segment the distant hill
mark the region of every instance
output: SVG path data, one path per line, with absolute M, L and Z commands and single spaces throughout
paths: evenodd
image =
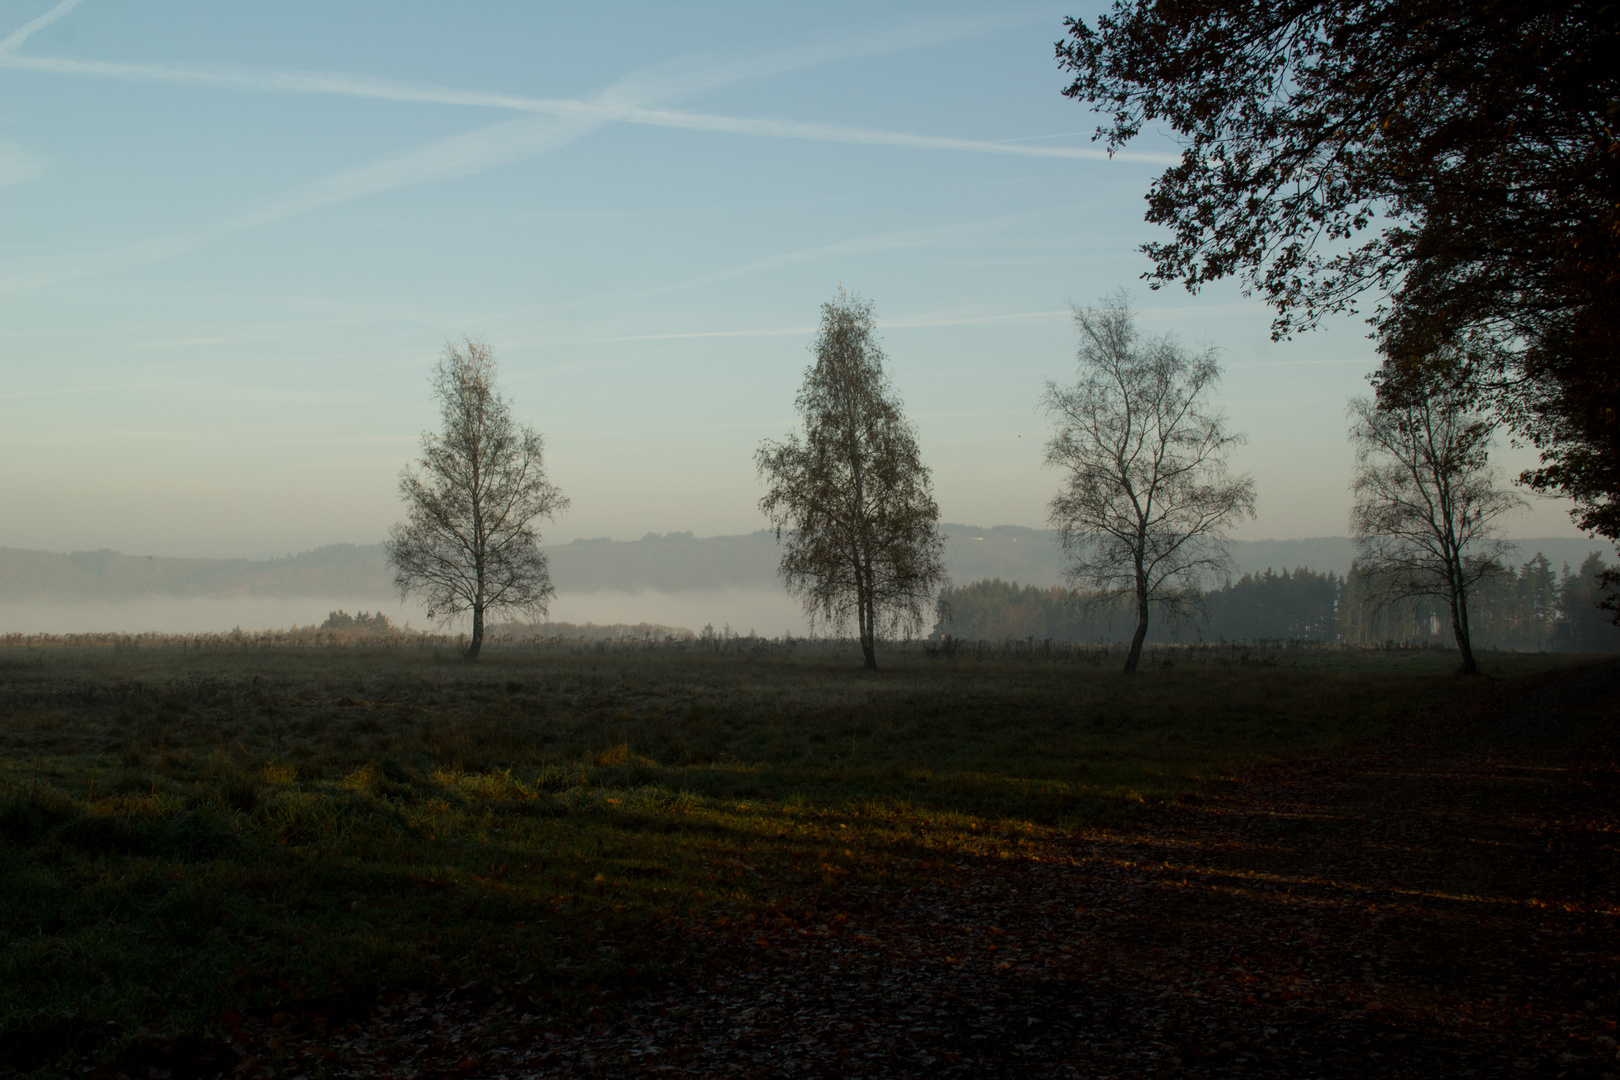
M 949 523 L 942 528 L 952 536 L 947 546 L 947 564 L 956 585 L 992 578 L 1039 586 L 1061 585 L 1063 562 L 1053 531 L 1010 526 L 980 527 Z M 1233 548 L 1235 575 L 1305 567 L 1320 573 L 1347 574 L 1354 555 L 1353 542 L 1347 537 L 1322 537 L 1293 540 L 1234 541 Z M 1545 554 L 1555 568 L 1578 566 L 1591 551 L 1600 551 L 1612 561 L 1614 547 L 1600 540 L 1557 538 L 1535 538 L 1515 541 L 1520 553 L 1510 561 L 1524 562 L 1538 552 Z
M 110 549 L 63 554 L 0 547 L 0 600 L 37 600 L 114 601 L 161 595 L 186 598 L 213 597 L 387 597 L 392 595 L 392 579 L 380 545 L 335 544 L 285 558 L 267 560 L 160 558 L 126 555 Z
M 152 558 L 104 550 L 64 554 L 0 547 L 0 601 L 116 601 L 155 596 L 181 597 L 330 598 L 382 602 L 395 596 L 382 545 L 335 544 L 283 558 L 265 560 Z M 655 590 L 669 592 L 723 589 L 777 589 L 779 549 L 770 531 L 698 539 L 690 533 L 649 534 L 638 541 L 582 540 L 547 547 L 556 588 L 563 593 Z M 1041 587 L 1062 583 L 1062 559 L 1051 531 L 1012 526 L 983 527 L 947 522 L 946 565 L 957 586 L 992 577 Z M 1236 542 L 1234 552 L 1238 573 L 1301 567 L 1343 575 L 1350 567 L 1353 546 L 1346 537 Z M 1523 559 L 1543 551 L 1555 566 L 1578 565 L 1589 551 L 1611 549 L 1597 541 L 1551 538 L 1519 541 Z
M 730 588 L 765 589 L 778 587 L 779 548 L 771 531 L 761 530 L 753 533 L 697 539 L 691 532 L 662 534 L 649 533 L 639 541 L 581 540 L 546 548 L 554 583 L 559 592 L 590 592 L 604 590 L 638 591 L 642 590 L 679 591 Z
M 947 535 L 946 564 L 953 581 L 958 584 L 993 578 L 1041 586 L 1057 585 L 1061 582 L 1062 560 L 1053 531 L 1014 526 L 981 527 L 948 522 L 941 527 Z

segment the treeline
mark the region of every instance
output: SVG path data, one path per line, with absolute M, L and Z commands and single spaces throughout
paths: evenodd
M 107 632 L 56 634 L 0 633 L 0 650 L 34 650 L 76 648 L 110 648 L 115 650 L 172 649 L 184 651 L 228 651 L 296 647 L 459 649 L 465 644 L 466 634 L 414 630 L 395 626 L 383 615 L 350 615 L 338 610 L 323 625 L 248 631 L 239 628 L 225 633 Z M 674 647 L 696 646 L 700 639 L 691 630 L 659 624 L 578 624 L 559 622 L 492 624 L 489 638 L 507 645 L 567 648 L 602 645 Z M 729 641 L 748 642 L 765 639 L 732 637 Z
M 1158 618 L 1150 629 L 1148 642 L 1306 640 L 1360 645 L 1452 643 L 1450 616 L 1443 599 L 1421 598 L 1392 602 L 1381 599 L 1380 581 L 1354 565 L 1349 574 L 1318 573 L 1306 568 L 1247 574 L 1227 586 L 1199 595 L 1181 619 Z M 1620 652 L 1620 631 L 1597 606 L 1603 595 L 1597 579 L 1607 567 L 1600 553 L 1593 552 L 1573 571 L 1567 564 L 1559 571 L 1540 553 L 1517 568 L 1503 565 L 1471 596 L 1470 622 L 1478 647 L 1529 651 Z M 932 639 L 987 640 L 1118 641 L 1128 636 L 1136 621 L 1130 602 L 1090 603 L 1085 595 L 1061 588 L 1025 586 L 994 579 L 942 590 Z
M 362 610 L 353 616 L 340 609 L 330 612 L 328 619 L 318 628 L 323 630 L 363 632 L 377 634 L 386 634 L 396 629 L 388 616 L 380 611 L 372 615 Z
M 634 643 L 694 641 L 697 637 L 691 629 L 644 622 L 636 624 L 581 624 L 547 621 L 524 623 L 516 621 L 492 624 L 488 630 L 489 640 L 510 642 L 565 641 Z

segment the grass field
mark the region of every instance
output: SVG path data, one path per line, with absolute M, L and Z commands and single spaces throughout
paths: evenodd
M 33 1068 L 69 1052 L 106 1055 L 143 1038 L 216 1035 L 230 1013 L 314 1002 L 370 1004 L 380 989 L 481 981 L 519 987 L 552 1010 L 592 1009 L 605 991 L 634 989 L 699 958 L 700 927 L 744 921 L 767 934 L 838 917 L 840 890 L 853 881 L 903 886 L 962 856 L 1018 858 L 1053 831 L 1113 820 L 1242 768 L 1378 737 L 1407 718 L 1567 661 L 1547 656 L 1486 655 L 1484 680 L 1459 680 L 1450 653 L 1218 648 L 1158 650 L 1131 680 L 1105 652 L 941 657 L 891 650 L 878 673 L 861 672 L 853 652 L 740 641 L 724 648 L 493 647 L 472 667 L 444 648 L 0 648 L 0 1064 Z

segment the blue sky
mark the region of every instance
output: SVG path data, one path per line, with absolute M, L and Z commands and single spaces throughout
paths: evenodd
M 895 383 L 917 428 L 946 520 L 1040 525 L 1057 478 L 1039 466 L 1047 422 L 1036 406 L 1044 380 L 1072 373 L 1075 340 L 1067 308 L 1130 285 L 1149 328 L 1220 346 L 1227 371 L 1219 403 L 1250 440 L 1233 464 L 1256 477 L 1261 511 L 1242 538 L 1343 535 L 1350 464 L 1344 405 L 1376 363 L 1360 322 L 1347 319 L 1288 343 L 1269 342 L 1267 310 L 1224 284 L 1196 296 L 1142 288 L 1143 193 L 1175 145 L 1151 136 L 1109 161 L 1088 140 L 1096 119 L 1067 98 L 1051 52 L 1064 18 L 1096 7 L 862 4 L 63 3 L 0 1 L 0 545 L 184 555 L 276 554 L 336 541 L 375 542 L 399 516 L 396 477 L 435 418 L 425 376 L 447 337 L 483 336 L 496 347 L 517 413 L 546 433 L 551 474 L 573 502 L 547 539 L 691 530 L 703 536 L 761 528 L 753 449 L 788 430 L 818 308 L 841 285 L 874 300 Z M 1515 535 L 1574 535 L 1561 504 L 1543 501 L 1513 525 Z

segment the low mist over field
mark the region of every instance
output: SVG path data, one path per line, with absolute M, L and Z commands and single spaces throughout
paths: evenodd
M 334 610 L 383 612 L 396 626 L 430 627 L 423 605 L 397 597 L 382 545 L 335 544 L 276 559 L 179 559 L 105 551 L 57 553 L 0 548 L 0 633 L 159 632 L 176 633 L 271 629 L 319 624 Z M 771 533 L 762 530 L 751 534 L 697 538 L 690 533 L 648 534 L 639 541 L 579 540 L 546 548 L 557 592 L 548 614 L 553 621 L 580 624 L 660 624 L 700 631 L 704 625 L 763 636 L 802 635 L 811 630 L 800 607 L 784 590 L 776 574 L 780 550 Z M 957 586 L 989 579 L 1046 587 L 1062 584 L 1062 559 L 1053 532 L 1013 526 L 984 527 L 948 522 L 947 567 Z M 1233 542 L 1236 574 L 1303 567 L 1342 576 L 1350 569 L 1352 546 L 1346 537 Z M 1554 565 L 1576 566 L 1601 543 L 1563 538 L 1519 540 L 1523 558 L 1544 552 Z

